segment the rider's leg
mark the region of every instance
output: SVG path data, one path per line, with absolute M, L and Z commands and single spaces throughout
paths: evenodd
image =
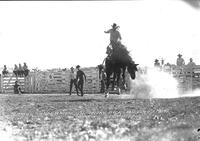
M 73 85 L 73 79 L 71 79 L 70 82 L 70 88 L 69 95 L 71 95 L 71 93 Z

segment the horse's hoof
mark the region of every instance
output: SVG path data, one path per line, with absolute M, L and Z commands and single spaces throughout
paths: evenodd
M 108 98 L 109 96 L 109 92 L 105 93 L 105 98 Z

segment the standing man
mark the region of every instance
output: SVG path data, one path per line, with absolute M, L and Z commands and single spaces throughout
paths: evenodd
M 80 71 L 80 67 L 78 64 L 76 67 L 77 71 L 78 70 L 76 75 L 77 85 L 77 86 L 81 93 L 81 96 L 83 96 L 83 90 L 84 78 L 86 82 L 86 77 L 85 73 L 81 70 Z
M 78 96 L 79 96 L 76 82 L 76 78 L 75 74 L 74 69 L 72 66 L 70 69 L 70 93 L 69 91 L 70 94 L 68 95 L 71 95 L 71 93 L 73 85 L 74 85 Z
M 193 68 L 195 68 L 196 64 L 194 63 L 192 58 L 190 58 L 190 60 L 188 64 L 187 63 L 187 68 L 189 72 L 190 70 L 190 74 L 193 75 Z
M 177 66 L 182 67 L 184 64 L 185 66 L 185 62 L 184 59 L 183 59 L 181 54 L 178 54 L 177 63 L 176 61 Z
M 186 65 L 191 68 L 196 66 L 196 64 L 194 63 L 192 58 L 190 58 L 190 60 L 188 64 Z

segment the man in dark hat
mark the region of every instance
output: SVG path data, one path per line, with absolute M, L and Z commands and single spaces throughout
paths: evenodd
M 77 93 L 77 96 L 78 94 L 79 96 L 76 82 L 76 78 L 75 74 L 74 69 L 72 66 L 70 69 L 70 90 L 69 94 L 71 95 L 71 93 L 73 85 L 74 85 Z
M 3 76 L 5 76 L 9 73 L 7 69 L 7 66 L 5 64 L 2 72 Z
M 86 77 L 85 73 L 81 70 L 80 71 L 80 67 L 78 64 L 76 67 L 77 71 L 76 78 L 77 82 L 77 86 L 81 93 L 81 96 L 83 96 L 83 91 L 84 79 L 84 77 L 86 82 Z
M 154 66 L 155 67 L 160 67 L 160 64 L 158 59 L 155 59 Z
M 178 54 L 178 57 L 176 62 L 177 66 L 182 67 L 184 64 L 185 66 L 185 62 L 184 59 L 183 59 L 181 54 Z
M 113 24 L 112 26 L 111 24 L 112 28 L 106 31 L 103 32 L 108 33 L 110 33 L 110 45 L 112 46 L 113 50 L 121 40 L 121 38 L 122 40 L 121 35 L 120 33 L 117 29 L 120 27 L 116 25 L 118 24 L 114 23 Z

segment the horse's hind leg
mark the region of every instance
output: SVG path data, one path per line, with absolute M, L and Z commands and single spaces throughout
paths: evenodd
M 107 79 L 106 84 L 105 97 L 107 98 L 109 96 L 109 92 L 108 88 L 109 90 L 110 80 L 110 76 L 107 76 L 107 77 L 106 81 Z
M 126 90 L 127 88 L 125 76 L 125 67 L 123 70 L 122 77 L 122 81 L 123 89 Z
M 117 88 L 119 96 L 121 93 L 120 84 L 119 86 L 120 76 L 120 72 L 117 76 Z

